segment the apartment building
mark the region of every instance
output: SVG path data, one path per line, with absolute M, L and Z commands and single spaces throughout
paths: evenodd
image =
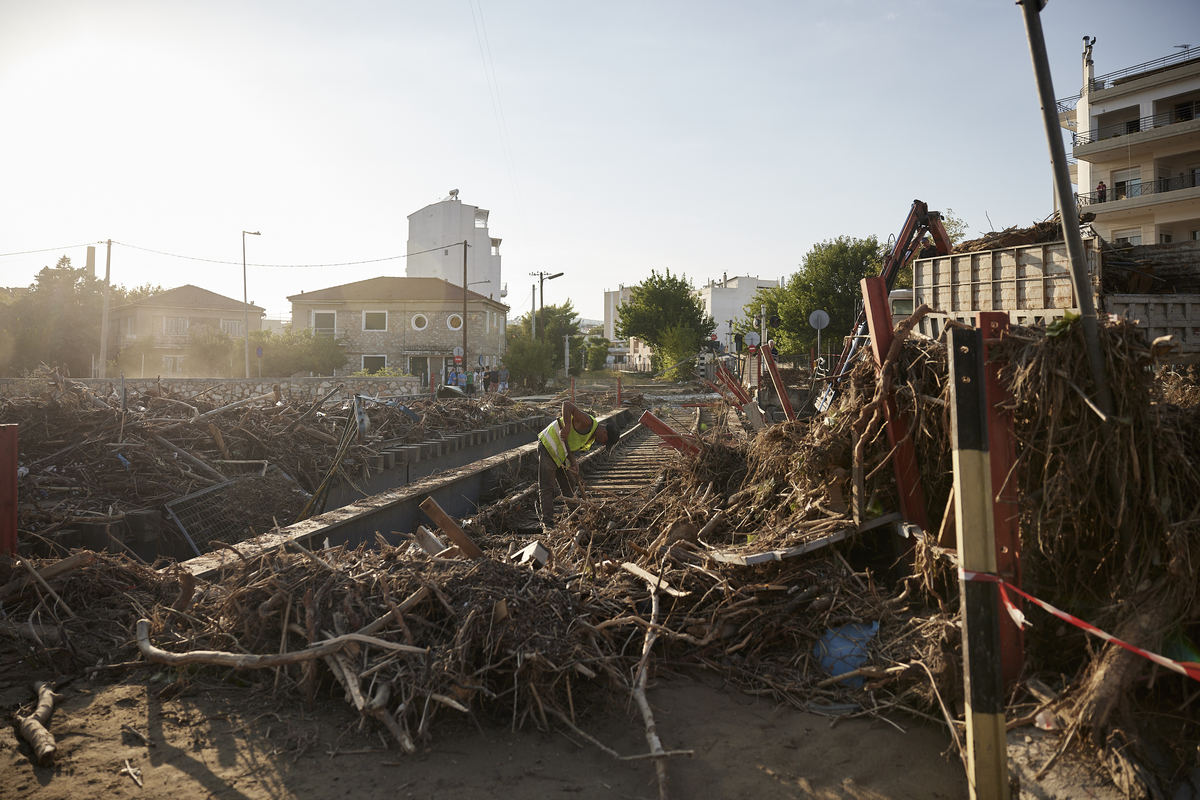
M 465 275 L 468 289 L 493 301 L 501 301 L 508 293 L 501 280 L 500 238 L 492 236 L 488 228 L 489 210 L 460 202 L 459 193 L 457 189 L 450 191 L 447 198 L 427 206 L 408 216 L 407 264 L 406 275 L 412 278 L 435 278 L 461 287 Z M 463 242 L 467 243 L 464 268 Z
M 748 275 L 729 277 L 726 273 L 720 281 L 711 280 L 696 291 L 704 306 L 705 311 L 716 323 L 715 333 L 720 343 L 727 348 L 732 349 L 733 325 L 749 316 L 746 312 L 746 308 L 760 288 L 775 288 L 780 285 L 778 280 L 766 280 Z
M 1200 240 L 1200 48 L 1181 47 L 1177 53 L 1096 76 L 1093 57 L 1094 40 L 1084 37 L 1082 90 L 1078 96 L 1058 101 L 1060 123 L 1071 132 L 1072 170 L 1081 212 L 1095 213 L 1092 228 L 1107 241 L 1144 245 Z

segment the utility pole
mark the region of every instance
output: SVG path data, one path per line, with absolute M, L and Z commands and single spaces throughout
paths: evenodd
M 468 246 L 468 240 L 463 240 L 462 244 L 463 248 L 463 300 L 462 323 L 462 340 L 463 362 L 464 369 L 466 368 L 467 348 L 467 312 L 468 290 L 468 262 L 467 258 Z
M 569 334 L 564 336 L 564 377 L 569 377 L 570 361 L 570 337 Z
M 533 285 L 531 288 L 531 312 L 530 312 L 532 331 L 532 338 L 537 339 L 537 318 L 536 314 L 537 308 L 537 286 Z
M 249 310 L 247 286 L 246 247 L 245 235 L 261 235 L 259 231 L 251 232 L 242 230 L 243 258 L 243 282 L 244 350 L 244 376 L 247 380 L 251 378 L 250 368 L 249 345 Z
M 1070 179 L 1061 130 L 1058 122 L 1052 82 L 1040 17 L 1044 0 L 1019 0 L 1023 13 L 1036 84 L 1049 146 L 1062 229 L 1067 246 L 1073 287 L 1079 309 L 1084 343 L 1094 385 L 1096 405 L 1106 418 L 1113 413 L 1114 407 L 1104 356 L 1099 339 L 1098 322 L 1086 258 L 1079 229 L 1078 210 L 1070 192 Z
M 111 250 L 112 241 L 108 238 L 107 243 L 105 281 L 103 296 L 101 333 L 100 350 L 98 374 L 98 378 L 106 378 L 106 372 L 109 326 Z

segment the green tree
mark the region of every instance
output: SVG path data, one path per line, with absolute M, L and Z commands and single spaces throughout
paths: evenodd
M 208 325 L 196 325 L 189 330 L 188 341 L 185 351 L 184 364 L 189 374 L 201 377 L 230 377 L 235 342 L 226 332 Z
M 518 335 L 509 339 L 504 360 L 510 371 L 510 385 L 515 386 L 521 384 L 537 389 L 542 388 L 555 371 L 552 361 L 554 347 L 549 342 Z
M 685 324 L 678 324 L 668 329 L 662 336 L 661 341 L 654 354 L 656 369 L 660 370 L 662 377 L 672 380 L 685 380 L 693 376 L 697 354 L 703 341 L 703 337 L 698 337 L 695 330 Z
M 592 335 L 586 339 L 586 356 L 587 368 L 591 371 L 600 371 L 607 368 L 607 358 L 609 351 L 609 342 L 605 337 Z
M 576 362 L 582 362 L 582 354 L 577 352 L 574 340 L 580 333 L 579 318 L 570 300 L 560 305 L 551 305 L 530 314 L 526 314 L 510 325 L 506 334 L 510 345 L 519 338 L 530 338 L 533 325 L 533 313 L 538 314 L 537 339 L 549 345 L 550 368 L 547 377 L 562 369 L 564 364 L 563 340 L 566 335 L 572 337 L 572 347 L 571 356 L 573 368 Z
M 861 304 L 860 280 L 879 273 L 882 255 L 880 244 L 874 236 L 860 239 L 843 235 L 813 246 L 803 259 L 800 271 L 791 275 L 781 288 L 760 290 L 746 310 L 747 316 L 757 316 L 760 305 L 767 305 L 768 318 L 778 317 L 778 324 L 769 327 L 769 336 L 774 339 L 781 355 L 799 355 L 807 352 L 816 341 L 816 332 L 807 322 L 813 310 L 822 309 L 828 313 L 831 321 L 823 333 L 823 340 L 849 335 Z
M 263 350 L 263 374 L 275 377 L 284 377 L 296 374 L 312 373 L 319 375 L 330 375 L 345 366 L 346 358 L 343 340 L 316 334 L 312 329 L 306 328 L 297 330 L 289 327 L 280 335 L 269 331 L 251 331 L 251 349 L 261 346 Z
M 93 355 L 98 354 L 103 298 L 103 282 L 90 275 L 85 268 L 73 268 L 68 257 L 64 256 L 52 267 L 43 267 L 28 291 L 18 296 L 4 308 L 6 319 L 0 328 L 5 334 L 10 346 L 0 346 L 0 351 L 10 353 L 8 364 L 0 365 L 5 373 L 28 371 L 43 362 L 64 367 L 74 376 L 87 376 L 91 374 Z
M 635 337 L 644 341 L 657 350 L 663 347 L 669 335 L 674 346 L 689 339 L 694 342 L 697 352 L 702 341 L 712 333 L 716 326 L 712 318 L 704 313 L 703 303 L 695 293 L 690 281 L 682 276 L 673 276 L 668 268 L 661 274 L 652 269 L 650 277 L 631 289 L 631 300 L 618 307 L 619 321 L 616 334 L 622 338 Z

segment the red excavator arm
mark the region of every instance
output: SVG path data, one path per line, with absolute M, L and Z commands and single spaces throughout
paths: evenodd
M 884 258 L 880 274 L 885 280 L 889 293 L 893 288 L 897 277 L 902 269 L 909 264 L 919 251 L 927 235 L 931 235 L 937 255 L 948 255 L 952 249 L 948 234 L 943 224 L 940 212 L 930 211 L 924 201 L 914 200 L 909 213 L 892 249 Z M 865 311 L 860 313 L 853 330 L 853 335 L 846 344 L 833 372 L 831 385 L 835 385 L 848 365 L 867 329 Z

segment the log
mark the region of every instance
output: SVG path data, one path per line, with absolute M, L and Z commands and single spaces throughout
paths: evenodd
M 36 572 L 42 581 L 48 581 L 67 573 L 91 564 L 95 560 L 96 554 L 90 551 L 74 554 L 44 567 Z M 0 601 L 20 592 L 36 579 L 26 576 L 13 579 L 0 588 Z
M 38 699 L 37 705 L 33 714 L 27 717 L 18 717 L 18 729 L 21 737 L 33 748 L 35 760 L 39 765 L 46 766 L 52 762 L 57 751 L 56 741 L 46 727 L 56 702 L 63 698 L 54 692 L 46 682 L 38 681 L 33 687 Z
M 206 664 L 243 669 L 262 669 L 304 662 L 324 657 L 338 652 L 350 643 L 357 642 L 397 652 L 425 655 L 429 649 L 395 643 L 358 633 L 349 633 L 319 642 L 305 649 L 284 653 L 260 655 L 204 650 L 198 650 L 185 653 L 172 653 L 154 646 L 149 640 L 150 620 L 139 619 L 136 626 L 136 634 L 139 649 L 147 660 L 170 665 Z
M 220 482 L 224 482 L 229 479 L 207 463 L 177 446 L 160 435 L 156 434 L 152 434 L 152 438 L 200 470 L 206 475 Z

